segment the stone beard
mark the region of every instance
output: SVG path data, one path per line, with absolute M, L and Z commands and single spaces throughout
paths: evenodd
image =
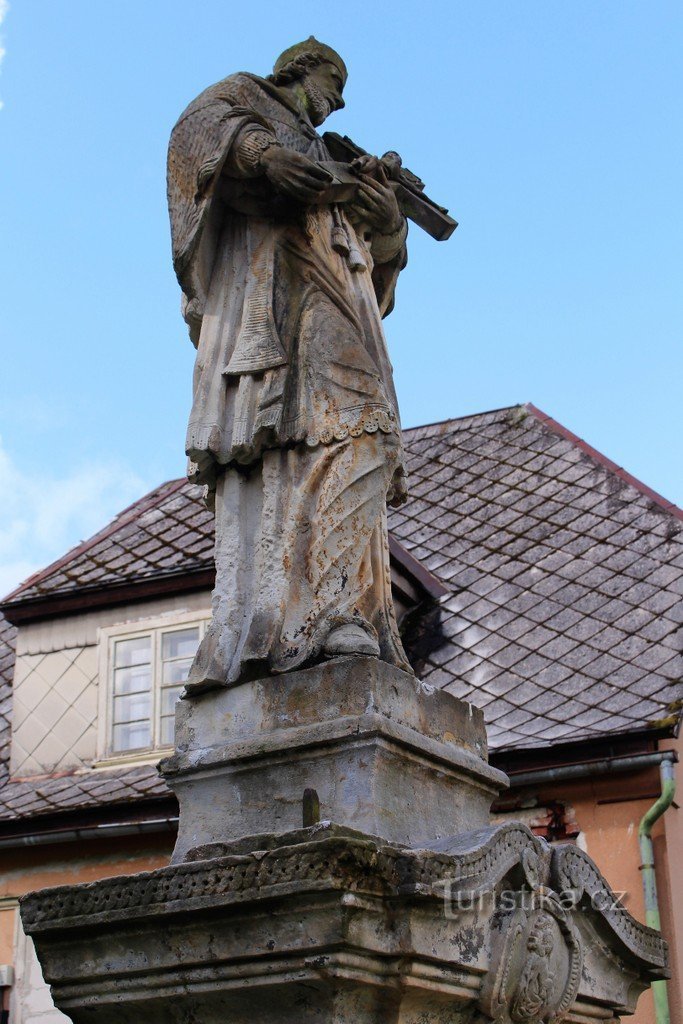
M 240 72 L 207 89 L 185 111 L 174 128 L 169 149 L 169 194 L 175 267 L 183 292 L 184 314 L 197 349 L 193 403 L 186 444 L 192 480 L 204 484 L 215 498 L 216 574 L 212 621 L 189 673 L 188 692 L 293 669 L 323 657 L 355 653 L 371 655 L 410 671 L 399 636 L 392 602 L 385 504 L 404 498 L 400 422 L 381 317 L 391 310 L 396 279 L 405 262 L 406 220 L 388 234 L 381 234 L 339 205 L 297 203 L 277 190 L 262 170 L 259 157 L 271 143 L 318 161 L 331 159 L 308 114 L 318 123 L 333 106 L 315 82 L 307 81 L 308 106 L 297 101 L 295 90 Z

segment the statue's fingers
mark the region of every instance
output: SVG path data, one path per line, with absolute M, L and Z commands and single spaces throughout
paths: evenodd
M 303 158 L 305 162 L 301 164 L 301 170 L 311 178 L 319 180 L 324 183 L 328 183 L 332 181 L 333 177 L 328 170 L 312 161 Z
M 363 204 L 365 212 L 374 219 L 383 217 L 385 211 L 382 205 L 377 203 L 369 201 Z
M 361 180 L 361 185 L 366 187 L 377 194 L 382 194 L 388 186 L 381 183 L 374 178 L 364 174 Z
M 376 193 L 361 187 L 358 194 L 358 200 L 365 206 L 369 208 L 376 208 L 381 205 L 378 201 L 379 198 Z
M 329 183 L 333 179 L 329 176 L 322 178 L 316 175 L 309 173 L 307 169 L 301 168 L 295 176 L 295 180 L 303 187 L 311 190 L 317 193 L 323 190 Z

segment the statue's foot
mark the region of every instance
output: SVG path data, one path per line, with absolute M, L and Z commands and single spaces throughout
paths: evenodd
M 372 656 L 379 657 L 380 651 L 379 644 L 363 627 L 356 623 L 351 622 L 342 624 L 331 630 L 323 646 L 323 655 L 328 658 L 352 655 Z

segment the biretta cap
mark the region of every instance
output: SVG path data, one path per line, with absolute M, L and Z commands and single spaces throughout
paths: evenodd
M 341 73 L 345 85 L 348 75 L 345 63 L 337 52 L 311 35 L 308 39 L 290 47 L 280 54 L 275 63 L 273 71 L 276 74 L 288 63 L 302 54 L 307 53 L 318 55 L 334 65 Z

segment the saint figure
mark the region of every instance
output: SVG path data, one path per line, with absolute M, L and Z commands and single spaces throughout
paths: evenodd
M 337 52 L 312 38 L 283 52 L 268 78 L 238 72 L 209 88 L 190 104 L 173 129 L 167 162 L 174 265 L 183 293 L 183 313 L 197 349 L 193 403 L 186 442 L 190 479 L 203 485 L 215 508 L 216 572 L 212 622 L 198 651 L 187 682 L 187 693 L 293 669 L 341 655 L 375 656 L 409 671 L 392 604 L 385 506 L 406 500 L 399 415 L 381 318 L 391 310 L 397 277 L 406 262 L 406 223 L 378 159 L 363 157 L 355 168 L 359 185 L 346 203 L 335 201 L 326 145 L 316 130 L 332 111 L 342 108 L 347 69 Z

